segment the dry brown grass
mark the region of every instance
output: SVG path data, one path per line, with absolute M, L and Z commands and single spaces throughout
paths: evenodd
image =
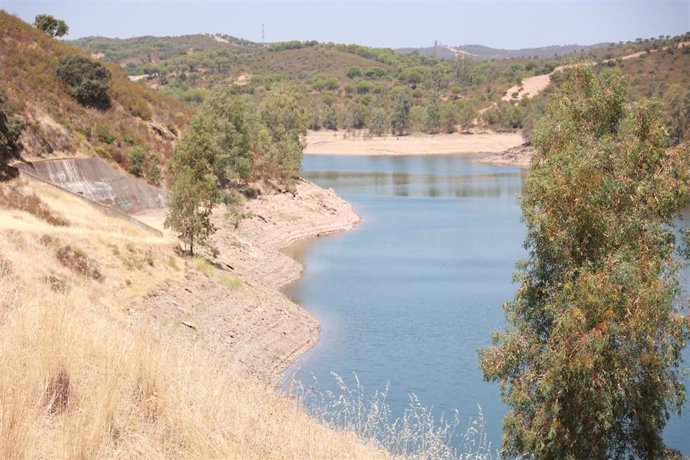
M 70 223 L 65 219 L 57 215 L 41 201 L 39 197 L 34 194 L 24 196 L 11 188 L 6 191 L 0 190 L 0 206 L 12 209 L 16 209 L 25 211 L 47 222 L 52 225 L 61 226 L 66 226 Z
M 13 181 L 23 193 L 37 193 L 47 205 L 69 217 L 71 227 L 53 227 L 25 211 L 0 209 L 0 414 L 0 458 L 384 458 L 388 455 L 360 443 L 353 434 L 333 431 L 311 419 L 292 401 L 280 396 L 262 384 L 228 374 L 211 356 L 190 345 L 163 342 L 144 324 L 134 328 L 127 311 L 130 299 L 165 281 L 184 280 L 183 262 L 175 255 L 170 240 L 152 236 L 125 221 L 102 215 L 88 204 L 44 185 Z M 108 275 L 97 281 L 62 265 L 55 250 L 62 247 L 79 248 Z

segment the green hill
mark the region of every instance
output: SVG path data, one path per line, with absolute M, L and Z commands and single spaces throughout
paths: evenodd
M 130 81 L 126 73 L 117 66 L 109 64 L 104 65 L 111 75 L 108 92 L 110 101 L 108 109 L 90 107 L 80 102 L 69 93 L 68 85 L 58 77 L 58 68 L 65 57 L 72 56 L 89 57 L 83 51 L 50 37 L 37 29 L 4 11 L 0 11 L 0 74 L 1 88 L 11 112 L 22 120 L 26 127 L 20 139 L 23 157 L 27 159 L 64 156 L 92 156 L 97 154 L 155 182 L 160 175 L 159 165 L 170 156 L 176 133 L 185 128 L 190 111 L 187 106 L 139 83 Z M 133 168 L 133 157 L 138 167 Z
M 300 94 L 303 105 L 309 113 L 312 129 L 358 129 L 384 125 L 384 131 L 392 131 L 396 110 L 404 110 L 408 119 L 404 132 L 451 132 L 476 128 L 503 130 L 520 129 L 540 112 L 546 93 L 531 100 L 518 101 L 517 105 L 500 101 L 508 88 L 531 76 L 548 74 L 560 65 L 578 63 L 599 63 L 598 71 L 617 66 L 630 80 L 630 100 L 651 96 L 663 100 L 668 114 L 672 112 L 667 93 L 673 84 L 689 87 L 686 75 L 690 75 L 690 58 L 686 48 L 671 52 L 657 53 L 653 51 L 675 46 L 688 39 L 687 35 L 676 37 L 663 37 L 613 44 L 553 46 L 518 50 L 498 50 L 478 45 L 397 50 L 329 43 L 290 41 L 263 46 L 237 39 L 222 44 L 210 36 L 148 37 L 126 40 L 92 39 L 74 42 L 91 52 L 103 52 L 103 58 L 119 64 L 132 75 L 148 75 L 147 84 L 173 97 L 194 105 L 201 103 L 213 88 L 222 86 L 259 101 L 276 86 L 287 87 Z M 620 59 L 640 52 L 637 59 Z M 556 74 L 553 79 L 557 85 L 561 79 Z

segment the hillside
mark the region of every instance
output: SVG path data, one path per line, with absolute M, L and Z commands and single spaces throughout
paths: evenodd
M 427 133 L 482 132 L 486 130 L 513 131 L 529 125 L 544 103 L 540 99 L 502 102 L 507 90 L 527 78 L 540 77 L 547 85 L 552 80 L 546 76 L 559 66 L 582 62 L 607 63 L 599 69 L 618 66 L 622 61 L 621 71 L 631 77 L 631 101 L 647 94 L 663 100 L 668 114 L 671 106 L 666 95 L 667 83 L 682 83 L 682 73 L 687 69 L 690 58 L 682 49 L 674 57 L 655 55 L 652 60 L 659 60 L 657 68 L 619 59 L 624 56 L 639 55 L 680 43 L 685 37 L 654 38 L 614 44 L 600 44 L 584 47 L 573 45 L 517 50 L 498 50 L 481 46 L 450 47 L 438 46 L 423 50 L 398 50 L 370 48 L 356 45 L 296 41 L 271 44 L 265 47 L 239 44 L 194 50 L 162 60 L 133 66 L 126 59 L 142 54 L 138 48 L 126 49 L 130 42 L 110 41 L 118 46 L 119 63 L 125 66 L 130 74 L 148 74 L 147 84 L 168 95 L 195 105 L 204 101 L 215 86 L 231 87 L 232 91 L 254 101 L 260 101 L 275 87 L 287 88 L 299 94 L 310 119 L 310 130 L 345 130 L 355 133 L 367 128 L 371 135 L 377 136 L 394 131 L 398 134 Z M 404 114 L 404 123 L 396 125 L 395 117 Z M 187 43 L 186 37 L 179 37 L 179 44 Z M 165 42 L 175 42 L 176 38 L 166 37 Z M 463 59 L 447 59 L 451 54 Z M 522 94 L 517 87 L 511 93 Z M 107 54 L 103 59 L 115 59 Z
M 524 58 L 548 58 L 561 57 L 578 52 L 582 52 L 590 49 L 608 46 L 609 44 L 603 43 L 599 44 L 584 46 L 575 44 L 573 45 L 557 45 L 541 47 L 516 49 L 505 49 L 493 48 L 482 45 L 466 45 L 452 46 L 437 45 L 432 47 L 410 48 L 402 48 L 394 50 L 398 53 L 404 55 L 414 53 L 444 59 L 453 59 L 464 56 L 471 56 L 476 58 L 493 59 Z
M 125 169 L 131 169 L 133 154 L 144 158 L 143 167 L 138 173 L 155 182 L 160 175 L 160 165 L 170 156 L 176 134 L 185 129 L 190 111 L 185 105 L 139 83 L 131 82 L 124 71 L 113 65 L 106 66 L 111 75 L 109 94 L 112 104 L 106 110 L 84 106 L 68 93 L 66 86 L 56 75 L 62 58 L 69 56 L 86 56 L 84 52 L 52 38 L 4 11 L 0 11 L 0 79 L 3 83 L 2 88 L 14 113 L 24 121 L 27 127 L 20 140 L 23 146 L 24 159 L 66 156 L 92 156 L 97 154 Z
M 298 400 L 279 395 L 275 388 L 282 371 L 318 340 L 319 325 L 311 315 L 288 299 L 278 288 L 300 276 L 301 266 L 281 250 L 295 240 L 350 229 L 359 220 L 349 205 L 333 193 L 301 180 L 290 193 L 267 194 L 242 203 L 244 220 L 236 223 L 222 206 L 214 210 L 213 220 L 218 229 L 213 242 L 221 251 L 217 258 L 181 258 L 177 236 L 163 230 L 162 192 L 93 157 L 93 150 L 116 148 L 149 149 L 148 156 L 171 150 L 175 137 L 161 139 L 150 123 L 177 131 L 186 125 L 188 108 L 126 78 L 123 72 L 112 66 L 111 107 L 86 107 L 72 98 L 54 76 L 61 57 L 78 52 L 6 14 L 1 14 L 3 91 L 11 102 L 12 116 L 22 118 L 29 127 L 21 140 L 25 147 L 15 173 L 0 177 L 0 395 L 0 458 L 335 458 L 389 458 L 388 454 L 346 432 L 333 430 L 306 415 Z M 139 100 L 151 110 L 150 118 L 131 111 L 128 96 Z M 92 129 L 108 129 L 108 138 L 85 135 Z M 3 172 L 14 169 L 3 164 Z
M 573 53 L 582 52 L 590 49 L 603 47 L 608 44 L 598 44 L 585 46 L 576 44 L 571 45 L 555 45 L 542 47 L 515 49 L 501 49 L 493 48 L 481 45 L 467 45 L 453 46 L 457 49 L 475 56 L 492 59 L 519 58 L 547 58 L 562 57 Z
M 271 384 L 295 351 L 315 341 L 316 321 L 263 279 L 262 268 L 286 266 L 277 250 L 286 240 L 275 241 L 274 229 L 257 219 L 237 234 L 226 221 L 223 238 L 233 252 L 226 253 L 237 270 L 231 273 L 217 268 L 202 259 L 184 260 L 177 255 L 175 238 L 156 236 L 120 218 L 108 215 L 84 200 L 53 187 L 24 177 L 0 184 L 0 359 L 3 369 L 0 379 L 2 398 L 0 424 L 0 458 L 42 458 L 48 452 L 60 458 L 302 458 L 387 458 L 383 453 L 361 444 L 352 434 L 334 432 L 306 416 L 295 402 L 276 395 Z M 348 212 L 339 199 L 308 185 L 294 199 L 285 196 L 255 204 L 253 209 L 273 222 L 281 235 L 303 235 L 340 225 L 324 211 L 315 211 L 312 200 L 321 200 L 347 220 Z M 271 283 L 284 283 L 294 272 L 278 270 Z M 286 208 L 304 219 L 280 218 Z
M 171 37 L 157 37 L 149 36 L 124 39 L 113 39 L 102 37 L 86 37 L 69 41 L 67 43 L 91 53 L 94 58 L 106 60 L 117 64 L 122 67 L 131 69 L 141 64 L 157 64 L 164 60 L 177 56 L 189 54 L 196 52 L 230 47 L 249 46 L 259 46 L 249 41 L 222 34 L 205 34 L 200 34 Z

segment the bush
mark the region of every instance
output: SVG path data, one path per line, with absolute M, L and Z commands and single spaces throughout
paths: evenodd
M 0 162 L 10 158 L 19 156 L 20 146 L 18 142 L 20 136 L 25 127 L 25 125 L 21 119 L 8 115 L 9 110 L 5 108 L 6 104 L 6 97 L 0 92 Z
M 144 168 L 145 159 L 145 155 L 140 149 L 136 148 L 129 154 L 129 172 L 134 175 L 139 177 L 143 174 Z
M 110 97 L 109 93 L 110 87 L 111 73 L 102 64 L 80 56 L 71 55 L 63 57 L 58 64 L 57 75 L 62 82 L 67 86 L 68 93 L 82 104 L 104 110 L 110 108 Z
M 21 210 L 29 213 L 40 219 L 44 220 L 51 225 L 58 226 L 68 226 L 69 222 L 63 218 L 54 214 L 40 199 L 39 197 L 34 194 L 27 196 L 22 195 L 17 192 L 9 191 L 6 193 L 0 190 L 0 205 L 7 208 Z

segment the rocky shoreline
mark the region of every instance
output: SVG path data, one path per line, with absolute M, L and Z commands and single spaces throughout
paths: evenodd
M 482 163 L 501 165 L 523 167 L 529 167 L 530 162 L 534 152 L 533 146 L 526 144 L 522 144 L 497 153 L 486 153 L 486 156 L 479 160 Z
M 225 217 L 225 209 L 219 209 L 214 214 L 214 222 L 218 228 L 210 243 L 220 252 L 212 265 L 199 259 L 188 261 L 183 281 L 171 280 L 133 301 L 130 312 L 134 321 L 146 321 L 169 339 L 190 341 L 210 353 L 233 373 L 252 377 L 271 385 L 277 385 L 284 370 L 305 352 L 315 345 L 319 337 L 319 324 L 311 314 L 287 298 L 280 289 L 301 276 L 302 266 L 281 251 L 300 240 L 352 229 L 359 221 L 350 204 L 338 197 L 332 189 L 326 190 L 301 179 L 293 192 L 265 195 L 247 201 L 244 211 L 248 216 L 235 229 L 235 223 Z M 144 222 L 162 227 L 163 214 L 139 216 Z

